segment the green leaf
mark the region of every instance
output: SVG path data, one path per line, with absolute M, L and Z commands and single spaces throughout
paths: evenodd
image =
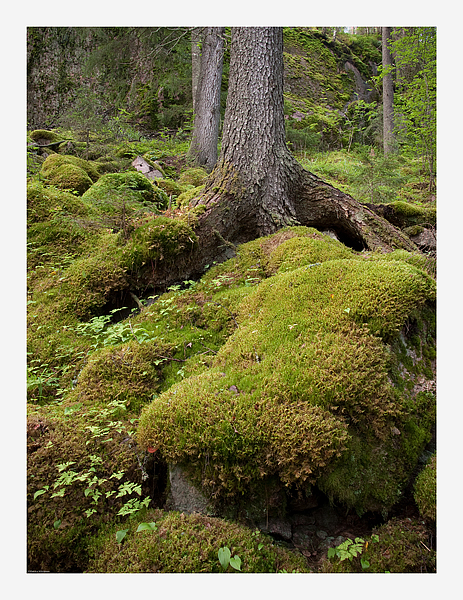
M 121 530 L 116 532 L 116 539 L 118 543 L 121 543 L 124 538 L 129 530 L 130 529 L 124 529 L 126 530 Z
M 219 549 L 218 554 L 218 558 L 221 565 L 224 570 L 226 570 L 230 562 L 231 553 L 228 547 L 223 547 Z
M 370 564 L 368 560 L 364 558 L 361 558 L 360 560 L 362 568 L 365 569 L 369 568 Z
M 141 532 L 139 531 L 147 530 L 156 531 L 157 529 L 155 522 L 152 522 L 148 523 L 140 523 L 138 527 L 136 532 Z
M 230 566 L 231 566 L 236 570 L 240 571 L 241 569 L 241 560 L 239 556 L 237 555 L 236 555 L 232 558 L 230 558 Z
M 59 528 L 62 521 L 60 520 L 56 520 L 53 525 L 54 528 L 57 529 Z
M 43 489 L 39 490 L 34 493 L 34 500 L 41 495 L 45 493 L 46 493 L 47 490 Z

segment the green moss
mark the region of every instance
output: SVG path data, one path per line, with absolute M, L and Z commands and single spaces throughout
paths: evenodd
M 65 164 L 57 168 L 47 175 L 46 180 L 51 184 L 62 189 L 74 191 L 81 195 L 92 185 L 92 181 L 83 169 L 71 164 Z
M 97 181 L 99 177 L 98 171 L 92 163 L 83 159 L 70 155 L 53 154 L 48 157 L 47 158 L 42 165 L 41 174 L 46 180 L 53 176 L 54 171 L 59 169 L 59 168 L 70 164 L 84 171 L 91 180 L 93 182 Z
M 131 482 L 139 486 L 142 482 L 142 474 L 132 445 L 124 441 L 132 427 L 127 416 L 122 415 L 119 407 L 99 404 L 83 409 L 78 402 L 28 409 L 27 465 L 28 473 L 28 569 L 55 572 L 84 571 L 88 562 L 88 543 L 91 536 L 110 519 L 117 521 L 117 513 L 130 496 L 115 497 L 120 485 Z M 90 488 L 102 495 L 97 497 L 92 493 L 84 492 Z M 33 498 L 40 489 L 45 492 Z M 114 477 L 114 473 L 121 473 L 119 478 Z
M 175 198 L 181 195 L 185 191 L 185 187 L 174 181 L 169 179 L 156 179 L 156 185 L 160 188 L 170 197 Z
M 284 570 L 288 572 L 310 572 L 303 556 L 275 544 L 271 538 L 239 524 L 211 517 L 174 512 L 150 511 L 142 517 L 144 522 L 155 523 L 156 530 L 136 532 L 140 519 L 124 526 L 128 531 L 122 545 L 118 544 L 116 538 L 116 528 L 112 525 L 92 543 L 93 556 L 87 572 L 94 573 L 124 572 L 129 573 L 224 573 L 218 558 L 218 550 L 225 546 L 229 548 L 232 556 L 236 555 L 241 558 L 241 573 L 274 573 Z M 227 572 L 235 572 L 230 565 Z
M 74 195 L 53 187 L 45 186 L 39 181 L 35 181 L 27 185 L 27 213 L 29 223 L 43 222 L 59 214 L 64 215 L 86 216 L 88 212 L 82 200 Z
M 208 176 L 207 170 L 199 167 L 197 168 L 189 168 L 183 171 L 180 176 L 178 182 L 181 185 L 191 185 L 197 187 L 203 185 Z
M 53 131 L 45 130 L 34 130 L 28 135 L 33 141 L 37 142 L 45 140 L 47 144 L 50 143 L 59 142 L 62 138 L 62 136 L 58 134 Z
M 236 258 L 209 271 L 197 289 L 246 290 L 245 275 L 252 268 L 260 284 L 244 295 L 241 304 L 235 307 L 237 328 L 213 359 L 211 368 L 167 390 L 143 411 L 138 432 L 140 446 L 156 445 L 168 461 L 190 464 L 204 487 L 213 489 L 217 495 L 243 493 L 260 478 L 277 475 L 286 484 L 319 481 L 333 501 L 340 501 L 359 510 L 381 510 L 395 503 L 429 435 L 430 421 L 422 418 L 392 386 L 389 377 L 389 354 L 384 342 L 397 336 L 411 314 L 421 310 L 435 295 L 435 282 L 422 271 L 400 260 L 369 260 L 368 256 L 353 258 L 349 250 L 344 259 L 329 260 L 342 246 L 325 241 L 324 262 L 313 265 L 310 253 L 323 236 L 300 229 L 301 239 L 279 233 L 279 239 L 272 236 L 241 246 Z M 293 257 L 292 269 L 298 263 L 292 252 L 299 250 L 304 264 L 303 247 L 308 247 L 309 265 L 262 280 L 273 255 Z M 433 413 L 433 402 L 431 397 L 421 408 L 423 414 Z M 294 432 L 288 424 L 299 422 Z M 399 440 L 396 431 L 404 431 Z
M 131 241 L 124 250 L 124 262 L 132 271 L 136 271 L 148 261 L 172 261 L 185 250 L 192 250 L 197 242 L 197 237 L 192 228 L 181 220 L 164 217 L 146 218 L 141 225 L 134 230 Z
M 100 179 L 84 194 L 83 199 L 92 202 L 100 202 L 105 200 L 109 203 L 118 199 L 124 194 L 130 193 L 141 202 L 153 202 L 154 198 L 154 187 L 151 181 L 138 172 L 126 172 L 124 173 L 109 173 L 100 177 Z
M 111 293 L 123 289 L 127 286 L 126 269 L 123 263 L 122 249 L 119 245 L 117 236 L 111 233 L 106 233 L 99 236 L 95 241 L 98 247 L 93 249 L 93 254 L 78 259 L 72 263 L 63 275 L 60 287 L 60 294 L 62 298 L 63 310 L 70 312 L 83 319 L 87 318 L 93 314 L 107 302 Z
M 73 394 L 81 402 L 92 404 L 98 402 L 105 404 L 117 399 L 133 412 L 138 412 L 141 406 L 153 397 L 159 389 L 162 364 L 169 360 L 172 349 L 171 345 L 151 342 L 142 343 L 135 340 L 128 343 L 99 350 L 93 353 L 79 375 L 78 384 Z
M 406 226 L 410 227 L 414 225 L 427 224 L 436 225 L 436 207 L 432 206 L 428 207 L 424 206 L 420 206 L 402 201 L 395 201 L 388 205 L 399 217 L 403 219 Z
M 200 185 L 200 186 L 192 188 L 182 192 L 177 199 L 177 205 L 180 207 L 187 207 L 190 201 L 200 195 L 204 189 L 204 185 Z
M 436 487 L 437 461 L 435 453 L 430 460 L 418 476 L 415 482 L 414 489 L 414 498 L 419 510 L 421 516 L 429 522 L 436 522 L 436 496 L 437 492 Z

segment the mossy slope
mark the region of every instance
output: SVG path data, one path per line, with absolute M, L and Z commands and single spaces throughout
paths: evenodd
M 271 238 L 253 242 L 240 249 L 241 266 L 252 255 L 252 263 L 247 269 L 293 270 L 281 272 L 262 281 L 240 304 L 237 313 L 238 328 L 215 356 L 211 369 L 176 385 L 162 394 L 142 412 L 138 434 L 140 446 L 157 446 L 168 461 L 188 464 L 211 495 L 243 493 L 251 482 L 276 474 L 286 485 L 318 483 L 334 501 L 340 501 L 359 510 L 383 510 L 395 504 L 428 436 L 434 406 L 431 398 L 421 398 L 420 411 L 397 392 L 388 377 L 391 360 L 388 343 L 398 335 L 410 315 L 417 313 L 435 298 L 435 282 L 422 271 L 402 260 L 381 260 L 377 257 L 356 256 L 336 242 L 339 252 L 344 258 L 330 260 L 334 254 L 332 240 L 326 243 L 325 257 L 317 247 L 314 255 L 319 262 L 313 264 L 308 245 L 311 232 L 298 230 L 300 237 L 288 239 L 272 249 Z M 296 268 L 298 252 L 306 257 L 306 266 Z M 226 272 L 232 265 L 223 265 L 220 269 L 222 280 L 227 280 Z M 385 490 L 384 479 L 390 482 Z

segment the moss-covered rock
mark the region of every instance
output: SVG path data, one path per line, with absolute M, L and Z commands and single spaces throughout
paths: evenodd
M 80 198 L 71 193 L 66 192 L 62 190 L 48 186 L 44 186 L 42 182 L 35 181 L 28 184 L 27 189 L 27 215 L 29 223 L 34 223 L 46 221 L 54 216 L 61 215 L 66 215 L 85 216 L 88 212 L 86 207 Z
M 33 141 L 40 145 L 52 143 L 57 143 L 62 141 L 62 136 L 57 133 L 53 131 L 39 129 L 41 130 L 35 130 L 30 133 L 29 136 Z
M 436 487 L 437 465 L 436 454 L 434 454 L 416 479 L 414 489 L 414 498 L 420 513 L 423 518 L 430 522 L 436 523 L 436 511 L 437 491 Z
M 46 158 L 41 168 L 40 174 L 46 182 L 61 189 L 66 189 L 75 191 L 81 195 L 92 186 L 93 182 L 97 181 L 99 174 L 96 168 L 89 162 L 77 157 L 70 155 L 52 154 Z
M 118 543 L 116 536 L 117 527 L 109 526 L 106 531 L 94 539 L 92 546 L 93 557 L 89 564 L 87 573 L 225 573 L 218 557 L 219 548 L 229 548 L 232 557 L 238 556 L 240 560 L 240 572 L 245 573 L 309 572 L 306 561 L 302 555 L 277 545 L 271 538 L 241 525 L 212 517 L 174 512 L 149 511 L 134 522 L 128 523 L 123 527 L 127 530 L 122 543 Z M 239 572 L 228 565 L 226 573 Z M 149 526 L 144 526 L 140 523 L 142 519 Z
M 177 256 L 187 249 L 193 249 L 197 241 L 197 237 L 192 228 L 185 221 L 164 217 L 148 217 L 141 222 L 132 233 L 131 240 L 124 250 L 124 262 L 130 270 L 136 271 L 149 261 L 153 261 L 155 265 L 160 261 L 173 262 Z
M 369 256 L 356 256 L 338 242 L 325 240 L 325 252 L 318 246 L 323 237 L 298 227 L 295 237 L 272 243 L 272 237 L 241 246 L 238 257 L 214 271 L 217 280 L 237 285 L 238 277 L 227 278 L 233 271 L 230 262 L 242 273 L 253 267 L 255 273 L 282 267 L 292 269 L 264 280 L 243 298 L 236 314 L 239 327 L 214 358 L 211 369 L 168 389 L 143 411 L 138 432 L 140 446 L 155 445 L 169 462 L 189 464 L 196 479 L 210 494 L 243 494 L 252 482 L 276 474 L 286 485 L 316 483 L 333 499 L 359 510 L 386 510 L 396 502 L 430 434 L 434 408 L 433 396 L 423 395 L 419 402 L 394 388 L 390 379 L 390 342 L 397 337 L 411 315 L 418 313 L 435 300 L 435 283 L 426 273 L 401 260 L 371 260 Z

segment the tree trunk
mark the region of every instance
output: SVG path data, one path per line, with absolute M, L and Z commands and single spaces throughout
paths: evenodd
M 207 28 L 202 38 L 200 67 L 198 83 L 194 103 L 194 127 L 192 139 L 188 154 L 190 162 L 204 168 L 210 172 L 217 162 L 217 151 L 220 117 L 220 96 L 223 60 L 224 35 L 224 28 L 211 28 Z
M 301 225 L 334 231 L 340 241 L 355 249 L 390 251 L 396 248 L 417 251 L 416 246 L 396 228 L 371 210 L 304 169 L 289 152 L 285 140 L 283 101 L 283 37 L 281 28 L 232 28 L 232 36 L 228 96 L 224 123 L 221 154 L 215 168 L 208 179 L 203 193 L 191 201 L 190 206 L 205 206 L 195 228 L 200 243 L 194 253 L 178 260 L 174 268 L 166 266 L 165 273 L 158 272 L 158 284 L 168 285 L 173 282 L 202 274 L 206 265 L 214 261 L 220 262 L 235 255 L 237 245 L 274 232 L 287 225 Z
M 391 27 L 382 27 L 382 62 L 383 72 L 387 73 L 383 77 L 383 138 L 384 154 L 386 155 L 393 151 L 394 143 L 394 137 L 393 130 L 394 126 L 393 119 L 393 98 L 394 94 L 393 89 L 392 64 L 392 57 L 389 45 L 391 34 Z
M 281 28 L 234 28 L 232 32 L 228 97 L 223 130 L 222 149 L 217 165 L 208 181 L 203 195 L 193 201 L 193 205 L 204 204 L 207 209 L 200 222 L 204 225 L 217 219 L 215 226 L 223 238 L 234 244 L 272 233 L 284 226 L 298 224 L 334 230 L 341 241 L 356 249 L 391 249 L 395 247 L 415 249 L 409 240 L 385 221 L 347 195 L 326 183 L 316 176 L 304 170 L 288 150 L 285 140 L 283 101 L 283 38 Z
M 193 111 L 194 115 L 196 111 L 196 97 L 199 78 L 200 71 L 201 57 L 201 33 L 204 28 L 196 27 L 192 28 L 191 35 L 191 46 L 192 68 L 192 91 Z

